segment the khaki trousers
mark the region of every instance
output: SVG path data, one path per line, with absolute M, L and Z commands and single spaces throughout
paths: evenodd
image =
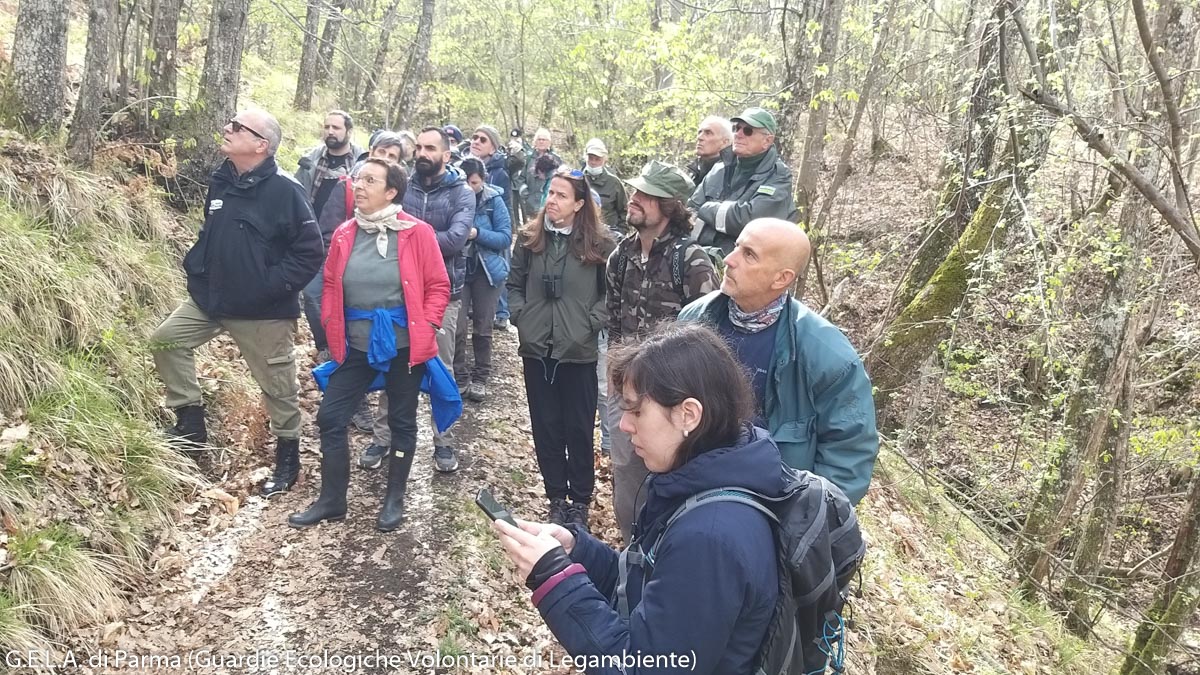
M 194 350 L 223 333 L 228 333 L 237 345 L 253 377 L 263 392 L 272 432 L 279 438 L 299 438 L 301 428 L 301 416 L 298 404 L 297 368 L 293 351 L 296 326 L 296 319 L 251 320 L 211 318 L 189 298 L 182 303 L 154 332 L 150 346 L 158 372 L 165 385 L 167 407 L 174 408 L 202 403 L 201 390 L 196 376 Z

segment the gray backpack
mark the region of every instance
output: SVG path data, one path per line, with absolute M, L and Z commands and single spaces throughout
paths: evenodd
M 840 488 L 821 476 L 783 466 L 787 486 L 783 497 L 772 498 L 738 487 L 718 488 L 693 495 L 671 515 L 655 540 L 648 547 L 636 542 L 621 555 L 617 592 L 618 610 L 626 619 L 629 614 L 626 586 L 630 566 L 644 566 L 643 588 L 651 577 L 656 547 L 670 526 L 687 512 L 706 504 L 731 501 L 746 504 L 763 513 L 772 522 L 775 535 L 780 588 L 777 604 L 756 661 L 755 675 L 809 675 L 825 673 L 829 666 L 837 673 L 844 673 L 845 623 L 841 614 L 848 597 L 850 581 L 860 567 L 867 549 L 852 506 Z

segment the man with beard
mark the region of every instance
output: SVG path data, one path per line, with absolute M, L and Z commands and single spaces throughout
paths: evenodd
M 435 231 L 451 286 L 450 301 L 436 336 L 440 360 L 449 367 L 454 363 L 455 334 L 466 272 L 466 260 L 463 252 L 475 217 L 476 197 L 460 171 L 448 165 L 451 158 L 451 139 L 441 127 L 427 127 L 417 136 L 415 152 L 415 179 L 409 185 L 401 203 L 405 212 L 431 225 Z M 363 452 L 358 464 L 365 469 L 378 469 L 389 452 L 391 437 L 387 419 L 388 401 L 385 392 L 380 398 L 372 442 Z M 435 468 L 440 472 L 452 472 L 458 469 L 457 451 L 451 444 L 450 429 L 442 434 L 434 433 L 434 452 Z
M 608 259 L 606 277 L 607 327 L 610 346 L 644 337 L 661 321 L 674 319 L 684 306 L 717 288 L 717 277 L 712 262 L 701 246 L 689 239 L 690 219 L 683 201 L 692 192 L 693 184 L 683 171 L 671 165 L 652 160 L 644 166 L 639 176 L 625 182 L 635 189 L 627 205 L 627 222 L 635 231 L 622 239 Z M 607 412 L 610 426 L 614 511 L 625 541 L 630 541 L 631 527 L 637 513 L 640 489 L 648 473 L 643 460 L 634 453 L 630 436 L 619 428 L 623 411 L 620 391 L 610 391 Z
M 323 238 L 324 249 L 327 253 L 334 230 L 353 215 L 353 200 L 349 179 L 351 170 L 362 151 L 350 141 L 354 121 L 349 114 L 335 109 L 327 114 L 323 129 L 323 143 L 310 150 L 300 160 L 295 177 L 307 194 Z M 328 345 L 320 320 L 320 298 L 322 290 L 322 275 L 319 269 L 317 274 L 303 290 L 304 312 L 318 350 L 318 363 L 328 360 Z

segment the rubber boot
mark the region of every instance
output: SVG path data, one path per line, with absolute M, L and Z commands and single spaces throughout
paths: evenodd
M 388 463 L 388 471 L 387 490 L 383 501 L 383 505 L 377 520 L 377 529 L 382 532 L 390 532 L 398 528 L 404 517 L 404 500 L 407 482 L 414 458 L 414 450 L 393 450 L 394 455 Z
M 319 498 L 305 511 L 291 514 L 288 518 L 288 524 L 295 528 L 305 528 L 315 526 L 323 521 L 336 522 L 344 520 L 347 512 L 347 494 L 349 479 L 349 456 L 347 448 L 342 448 L 340 452 L 336 451 L 323 453 L 321 459 L 321 486 Z
M 299 438 L 277 438 L 275 470 L 272 477 L 264 482 L 261 492 L 262 496 L 269 497 L 282 493 L 290 489 L 297 480 L 300 468 L 299 451 Z
M 202 445 L 207 443 L 208 438 L 207 433 L 203 405 L 198 404 L 185 406 L 175 409 L 177 424 L 166 430 L 167 434 L 181 441 L 185 441 L 192 444 Z

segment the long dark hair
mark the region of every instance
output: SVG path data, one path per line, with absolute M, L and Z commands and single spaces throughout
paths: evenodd
M 700 323 L 662 323 L 655 333 L 639 344 L 629 344 L 612 350 L 609 355 L 609 374 L 613 391 L 622 393 L 627 382 L 639 398 L 649 398 L 664 407 L 671 408 L 690 398 L 696 399 L 703 407 L 700 424 L 681 441 L 671 470 L 677 469 L 704 452 L 734 445 L 744 427 L 753 416 L 754 398 L 747 376 L 724 341 L 711 329 Z
M 674 198 L 659 198 L 660 209 L 668 221 L 667 231 L 678 237 L 689 236 L 692 230 L 690 215 L 682 201 Z
M 584 205 L 574 216 L 569 243 L 571 253 L 585 265 L 604 265 L 607 261 L 606 248 L 605 243 L 613 240 L 607 227 L 603 226 L 600 220 L 598 207 L 594 200 L 590 184 L 585 176 L 579 171 L 558 171 L 550 179 L 562 178 L 572 186 L 575 201 L 584 201 Z M 544 226 L 545 206 L 520 228 L 520 243 L 535 254 L 542 253 L 546 244 L 546 232 Z

